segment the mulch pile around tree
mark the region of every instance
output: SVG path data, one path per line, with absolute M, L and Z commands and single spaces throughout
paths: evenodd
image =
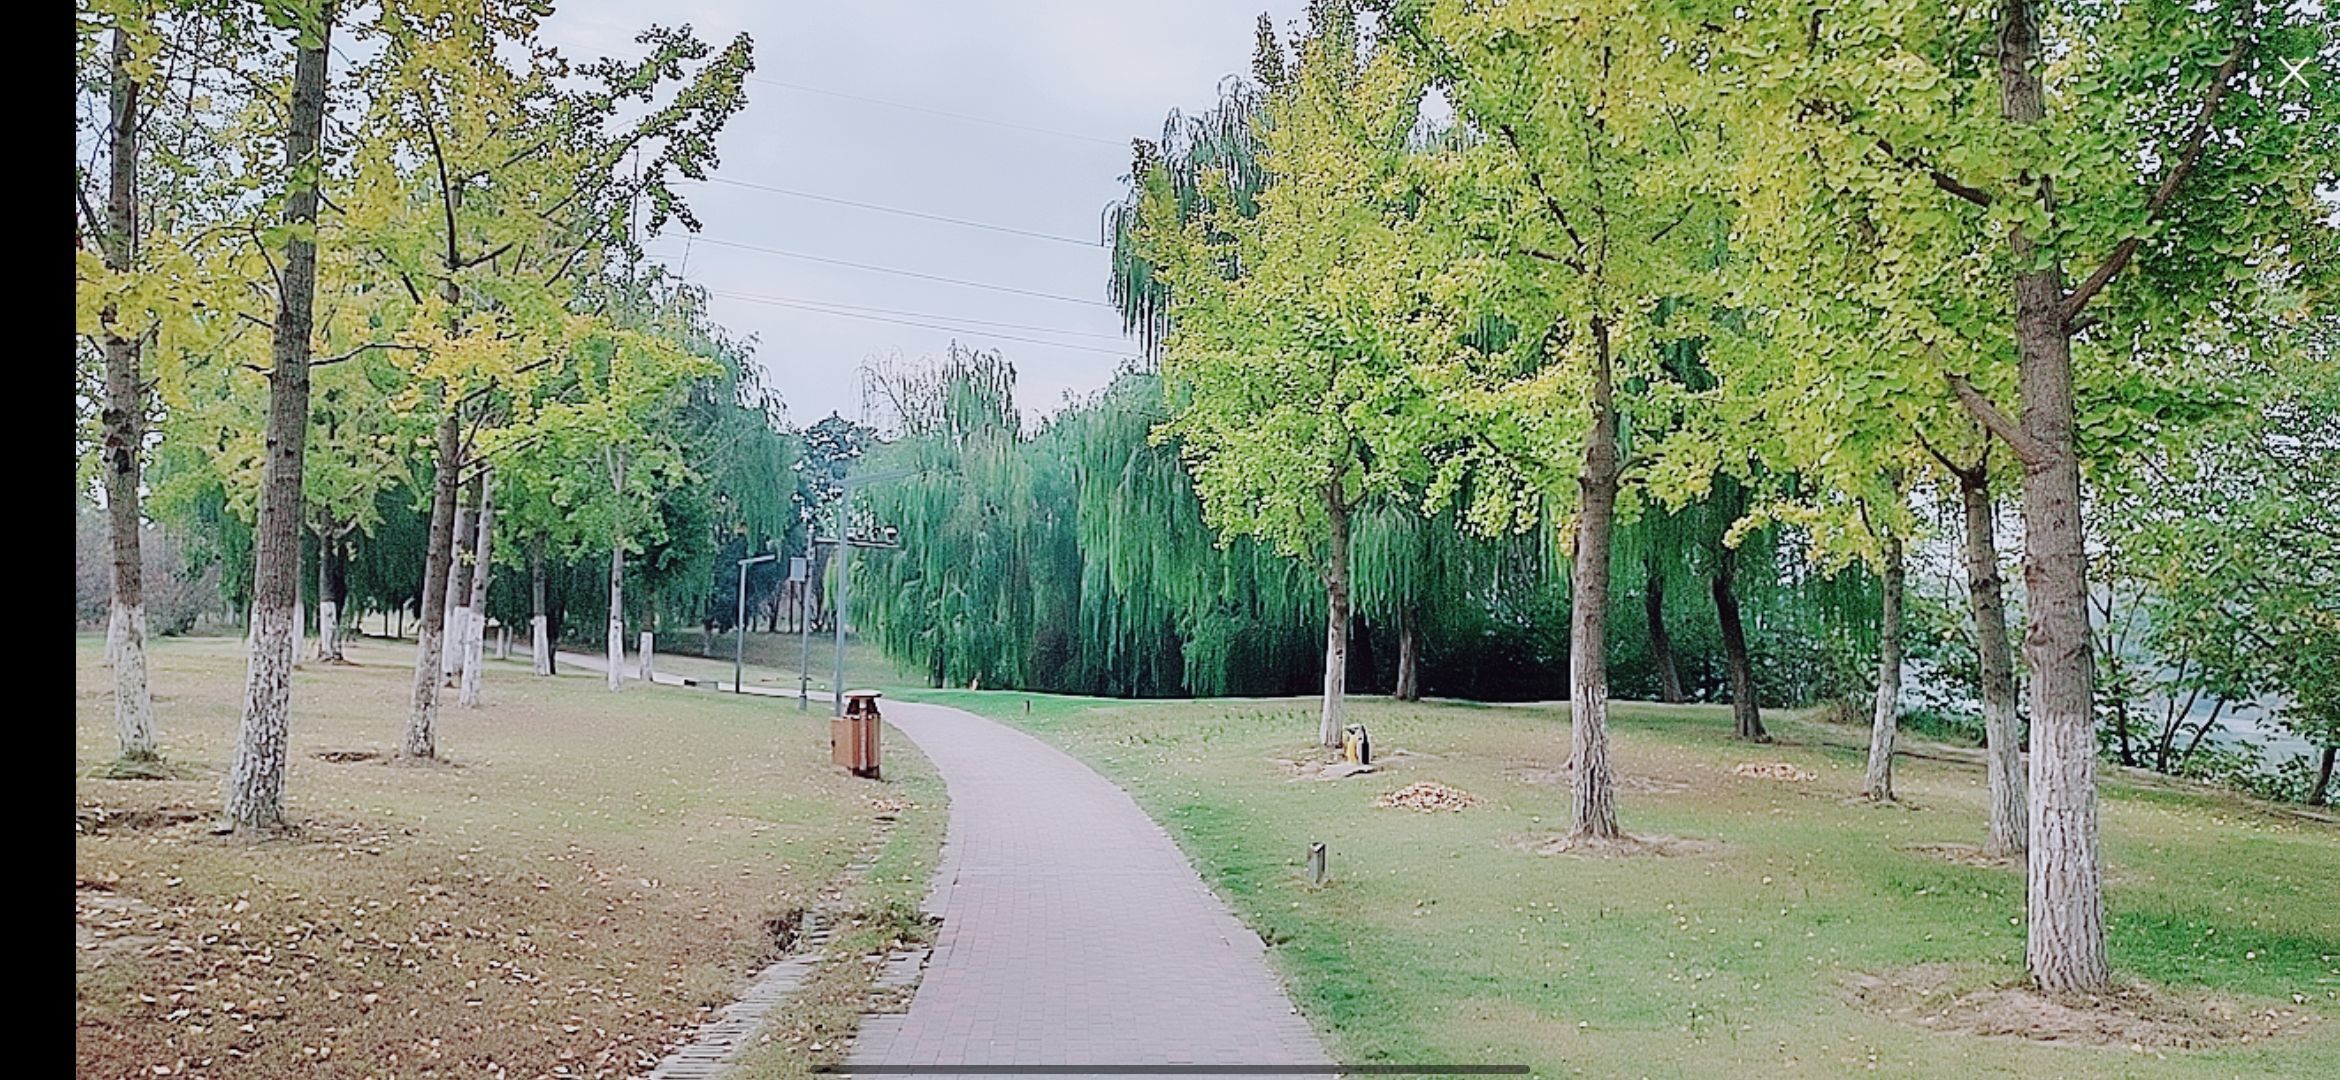
M 1845 982 L 1846 996 L 1855 1004 L 1931 1030 L 2052 1043 L 2121 1047 L 2140 1052 L 2193 1048 L 2288 1035 L 2314 1025 L 2312 1012 L 2271 1003 L 2255 1006 L 2207 992 L 2169 990 L 2133 982 L 2096 995 L 2051 995 L 2022 985 L 1973 985 L 1973 976 L 1956 965 L 1931 963 L 1887 973 L 1855 975 Z
M 1422 781 L 1414 783 L 1382 796 L 1375 801 L 1376 807 L 1413 809 L 1423 811 L 1459 811 L 1478 804 L 1482 801 L 1476 795 L 1432 781 Z
M 1773 762 L 1763 763 L 1749 762 L 1736 765 L 1732 770 L 1734 775 L 1747 778 L 1768 779 L 1796 782 L 1810 781 L 1816 778 L 1814 774 L 1786 762 Z

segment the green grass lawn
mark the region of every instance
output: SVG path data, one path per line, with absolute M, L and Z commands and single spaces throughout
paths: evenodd
M 1911 810 L 1848 804 L 1862 778 L 1859 752 L 1820 744 L 1842 735 L 1787 715 L 1771 721 L 1790 745 L 1763 748 L 1730 741 L 1728 713 L 1715 707 L 1620 705 L 1613 714 L 1621 812 L 1627 831 L 1705 842 L 1689 855 L 1618 857 L 1533 854 L 1533 840 L 1566 827 L 1566 709 L 1356 701 L 1386 768 L 1342 781 L 1303 780 L 1283 761 L 1312 753 L 1314 701 L 1117 702 L 992 692 L 916 691 L 915 696 L 994 715 L 1060 744 L 1123 785 L 1180 841 L 1201 871 L 1266 940 L 1300 1003 L 1344 1063 L 1527 1062 L 1546 1076 L 1840 1075 L 1857 1069 L 1926 1076 L 2340 1076 L 2340 829 L 2273 814 L 2221 796 L 2110 786 L 2103 811 L 2113 959 L 2126 975 L 2312 1016 L 2305 1031 L 2187 1050 L 2068 1045 L 1937 1032 L 1850 1005 L 1845 980 L 1937 961 L 1958 964 L 1962 984 L 1977 987 L 2021 978 L 2023 889 L 2018 870 L 1965 864 L 1907 848 L 1981 841 L 1984 807 L 1980 769 L 1904 758 L 1896 781 Z M 1485 800 L 1461 813 L 1375 808 L 1375 797 L 1420 779 L 1451 784 Z M 1736 763 L 1787 761 L 1814 775 L 1804 783 L 1735 776 Z M 1299 876 L 1307 843 L 1329 844 L 1333 883 L 1313 890 Z
M 876 868 L 837 904 L 875 909 L 925 882 L 946 813 L 939 778 L 907 743 L 890 746 L 886 784 L 849 778 L 828 764 L 826 712 L 803 718 L 787 702 L 633 685 L 612 695 L 597 672 L 536 679 L 524 659 L 489 664 L 482 709 L 461 709 L 448 690 L 437 737 L 446 764 L 413 768 L 377 759 L 400 745 L 412 675 L 412 644 L 363 640 L 350 646 L 351 667 L 308 662 L 295 674 L 287 803 L 297 834 L 256 844 L 209 834 L 240 714 L 244 662 L 239 639 L 160 640 L 152 650 L 155 709 L 166 754 L 184 773 L 171 780 L 102 779 L 113 750 L 110 681 L 97 637 L 76 645 L 76 1044 L 80 1075 L 339 1076 L 633 1076 L 738 990 L 774 950 L 767 919 L 814 905 L 855 855 L 882 843 Z M 765 1058 L 800 1073 L 815 1057 L 783 1040 Z
M 732 637 L 721 633 L 705 641 L 694 629 L 661 635 L 655 660 L 657 671 L 697 679 L 712 679 L 728 684 L 734 678 Z M 797 635 L 755 633 L 748 635 L 744 667 L 745 682 L 751 687 L 772 687 L 792 692 L 797 691 L 804 658 Z M 915 681 L 873 645 L 857 637 L 847 637 L 845 676 L 846 689 L 899 687 Z M 809 691 L 816 694 L 827 694 L 835 675 L 835 639 L 818 634 L 811 639 Z M 629 645 L 629 673 L 635 660 Z M 602 650 L 585 650 L 598 657 Z

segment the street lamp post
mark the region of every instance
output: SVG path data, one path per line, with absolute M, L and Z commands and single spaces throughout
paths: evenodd
M 735 624 L 735 668 L 734 693 L 744 693 L 744 645 L 746 629 L 745 614 L 745 592 L 748 567 L 755 564 L 776 560 L 780 556 L 768 553 L 738 560 L 738 573 L 737 614 Z
M 857 544 L 848 537 L 848 513 L 853 481 L 849 470 L 841 470 L 835 537 L 837 573 L 834 636 L 834 670 L 832 690 L 835 715 L 841 717 L 844 709 L 845 639 L 845 623 L 848 599 L 851 548 L 855 546 L 894 547 L 892 542 L 867 541 Z M 912 476 L 915 470 L 898 470 L 859 480 L 864 486 Z

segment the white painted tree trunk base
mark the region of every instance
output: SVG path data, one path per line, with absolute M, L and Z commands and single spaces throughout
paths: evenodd
M 117 603 L 112 606 L 109 622 L 109 655 L 114 676 L 115 714 L 119 748 L 123 759 L 138 761 L 155 759 L 157 754 L 145 644 L 143 605 L 124 605 Z
M 460 685 L 464 644 L 468 639 L 469 609 L 464 607 L 450 607 L 446 614 L 440 666 L 443 686 L 453 688 Z
M 418 649 L 410 717 L 401 754 L 410 758 L 435 758 L 435 724 L 441 680 L 443 645 L 441 635 L 425 621 L 418 628 Z
M 547 616 L 536 615 L 531 617 L 532 651 L 532 659 L 534 674 L 548 677 L 552 674 L 552 659 Z
M 316 658 L 321 661 L 333 661 L 342 659 L 338 605 L 327 599 L 319 604 L 319 631 Z
M 290 681 L 298 608 L 264 610 L 255 605 L 250 618 L 246 701 L 227 793 L 226 809 L 229 820 L 238 829 L 269 830 L 281 824 L 287 752 Z
M 484 647 L 478 627 L 474 626 L 463 642 L 464 654 L 461 664 L 461 684 L 458 703 L 465 708 L 478 708 L 480 700 L 482 654 Z
M 655 669 L 654 662 L 654 635 L 652 631 L 645 630 L 640 633 L 638 662 L 638 677 L 642 682 L 654 682 Z

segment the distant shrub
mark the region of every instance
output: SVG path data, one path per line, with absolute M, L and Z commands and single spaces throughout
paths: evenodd
M 142 534 L 143 597 L 149 635 L 169 636 L 189 633 L 203 617 L 219 610 L 219 571 L 216 564 L 197 570 L 191 566 L 185 546 L 167 532 L 150 526 Z M 112 580 L 111 551 L 106 514 L 99 508 L 84 502 L 76 512 L 75 620 L 77 629 L 105 630 L 110 614 Z

